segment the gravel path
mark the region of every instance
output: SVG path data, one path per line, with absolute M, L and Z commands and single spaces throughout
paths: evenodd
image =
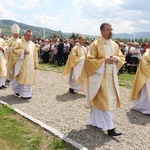
M 130 110 L 130 104 L 128 101 L 130 90 L 125 88 L 120 88 L 120 92 L 122 104 L 121 108 L 116 111 L 114 117 L 114 122 L 117 130 L 123 133 L 123 135 L 118 137 L 109 137 L 106 132 L 94 127 L 87 125 L 87 122 L 90 110 L 84 108 L 84 103 L 85 95 L 73 94 L 68 93 L 68 86 L 63 81 L 60 73 L 49 71 L 41 71 L 37 70 L 37 85 L 33 89 L 32 99 L 28 101 L 20 99 L 15 97 L 10 87 L 5 90 L 0 90 L 0 99 L 8 103 L 30 115 L 35 118 L 45 123 L 58 130 L 62 133 L 86 147 L 90 150 L 150 150 L 150 115 L 144 115 L 138 112 Z

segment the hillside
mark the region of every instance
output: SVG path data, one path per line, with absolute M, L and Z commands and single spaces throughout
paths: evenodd
M 20 35 L 23 35 L 24 30 L 29 29 L 31 29 L 33 32 L 33 36 L 43 37 L 43 32 L 45 29 L 45 37 L 48 38 L 53 37 L 53 35 L 61 36 L 60 35 L 60 31 L 56 31 L 46 28 L 39 27 L 35 26 L 28 25 L 23 23 L 21 23 L 11 20 L 0 20 L 0 27 L 2 30 L 4 35 L 11 35 L 11 31 L 10 28 L 12 24 L 16 23 L 20 26 L 21 30 L 20 31 Z M 121 33 L 119 34 L 114 34 L 113 37 L 114 39 L 118 38 L 123 39 L 134 39 L 134 35 L 133 34 Z M 135 38 L 138 39 L 142 39 L 140 38 L 145 39 L 150 39 L 150 32 L 136 32 L 135 34 Z M 61 35 L 64 37 L 68 38 L 73 34 L 71 33 L 65 33 L 61 32 Z M 94 38 L 94 36 L 88 35 L 84 35 L 85 37 Z M 77 34 L 76 32 L 75 34 Z
M 114 38 L 129 39 L 134 39 L 134 34 L 121 33 L 120 34 L 116 34 L 115 33 Z M 138 39 L 142 38 L 145 39 L 147 38 L 150 39 L 150 32 L 136 32 L 135 34 L 135 38 Z
M 11 25 L 14 25 L 12 24 L 17 23 L 20 27 L 20 35 L 23 35 L 23 32 L 27 29 L 31 29 L 33 32 L 33 36 L 36 36 L 34 35 L 41 37 L 43 36 L 44 29 L 45 31 L 45 37 L 47 37 L 48 38 L 53 36 L 54 34 L 59 35 L 60 35 L 60 31 L 56 31 L 46 28 L 38 27 L 29 25 L 22 23 L 17 22 L 12 20 L 0 20 L 0 28 L 1 28 L 4 35 L 10 35 L 12 34 L 10 29 Z M 67 37 L 71 35 L 72 34 L 69 34 L 61 33 L 63 37 Z

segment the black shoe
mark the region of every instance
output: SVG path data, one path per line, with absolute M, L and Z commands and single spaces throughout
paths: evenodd
M 2 88 L 8 88 L 8 86 L 6 85 L 2 85 Z
M 0 89 L 1 90 L 4 88 L 1 86 Z
M 21 95 L 18 93 L 14 93 L 15 96 L 19 97 Z
M 75 94 L 74 89 L 70 88 L 69 89 L 69 93 L 74 94 Z
M 112 130 L 108 130 L 107 132 L 109 136 L 118 136 L 122 135 L 122 133 L 118 133 L 114 130 L 116 129 L 110 129 Z
M 23 99 L 27 99 L 25 100 L 30 99 L 31 99 L 31 97 L 20 97 Z

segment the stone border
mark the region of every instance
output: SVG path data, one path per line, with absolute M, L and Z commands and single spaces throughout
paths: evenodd
M 34 123 L 38 125 L 42 128 L 43 128 L 48 131 L 55 135 L 55 136 L 60 138 L 62 140 L 76 148 L 80 150 L 88 150 L 87 148 L 82 146 L 82 145 L 71 139 L 67 137 L 55 129 L 50 126 L 47 125 L 39 120 L 36 119 L 29 115 L 18 109 L 13 106 L 11 106 L 13 109 L 13 110 L 22 116 L 26 118 Z M 5 105 L 6 105 L 10 106 L 9 104 L 1 100 L 0 99 L 0 104 Z

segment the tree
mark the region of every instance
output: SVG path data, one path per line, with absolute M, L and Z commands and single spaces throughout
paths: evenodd
M 144 39 L 143 38 L 139 38 L 141 39 L 138 39 L 138 43 L 141 43 L 139 44 L 143 43 Z
M 58 33 L 54 33 L 53 36 L 53 38 L 58 38 L 59 37 Z
M 74 39 L 75 41 L 75 36 L 73 32 L 72 35 L 71 34 L 70 39 Z
M 148 38 L 145 38 L 144 41 L 145 42 L 147 43 L 149 40 Z
M 75 37 L 75 39 L 78 39 L 79 35 L 80 34 L 76 34 Z
M 86 41 L 90 41 L 90 38 L 88 37 L 86 37 Z

